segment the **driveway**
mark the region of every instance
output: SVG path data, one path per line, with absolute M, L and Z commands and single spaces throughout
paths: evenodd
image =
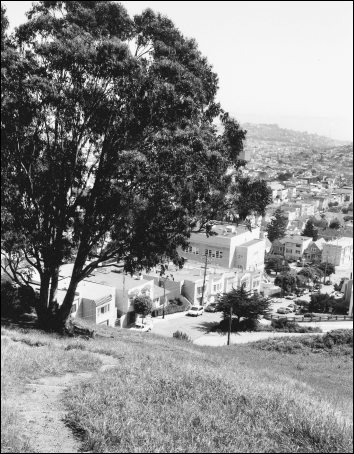
M 219 323 L 221 319 L 221 313 L 216 313 L 204 312 L 201 316 L 197 317 L 187 316 L 186 313 L 179 313 L 165 316 L 165 320 L 159 317 L 154 319 L 154 324 L 153 333 L 168 337 L 172 337 L 174 332 L 180 331 L 188 335 L 193 341 L 199 337 L 202 336 Z

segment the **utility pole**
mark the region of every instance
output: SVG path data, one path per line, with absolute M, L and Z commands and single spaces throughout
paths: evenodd
M 205 258 L 205 266 L 203 282 L 202 291 L 201 306 L 203 306 L 204 291 L 206 275 L 207 267 L 207 265 L 208 257 L 206 253 Z
M 326 272 L 327 274 L 328 259 L 328 252 L 327 250 L 326 261 L 325 270 L 324 274 L 323 283 L 325 286 Z
M 232 306 L 230 306 L 229 324 L 228 336 L 227 345 L 230 345 L 231 327 L 232 327 Z
M 164 296 L 163 311 L 163 317 L 162 317 L 164 320 L 165 316 L 165 279 L 164 281 Z

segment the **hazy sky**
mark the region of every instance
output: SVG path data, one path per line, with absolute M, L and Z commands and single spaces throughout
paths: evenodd
M 218 98 L 225 110 L 231 112 L 240 122 L 277 123 L 282 127 L 308 131 L 344 140 L 353 140 L 353 3 L 349 1 L 234 1 L 122 1 L 131 16 L 149 7 L 168 16 L 185 36 L 195 38 L 202 52 L 213 66 L 219 77 L 219 88 Z M 24 12 L 30 8 L 31 1 L 5 1 L 11 26 L 16 26 L 25 20 Z

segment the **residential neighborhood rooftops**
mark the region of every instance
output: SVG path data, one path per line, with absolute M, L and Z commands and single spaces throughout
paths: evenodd
M 123 273 L 117 273 L 107 270 L 107 272 L 97 272 L 102 270 L 100 269 L 94 271 L 90 276 L 85 279 L 85 281 L 95 282 L 100 284 L 114 287 L 118 289 L 123 289 L 123 280 L 124 282 L 124 287 L 127 291 L 132 288 L 137 287 L 143 284 L 146 284 L 150 281 L 135 278 L 129 275 L 123 276 Z

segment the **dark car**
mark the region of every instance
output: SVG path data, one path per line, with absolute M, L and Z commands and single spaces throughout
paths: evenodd
M 334 283 L 332 281 L 328 280 L 325 282 L 325 285 L 331 285 Z
M 217 303 L 211 303 L 205 308 L 205 312 L 216 312 Z

